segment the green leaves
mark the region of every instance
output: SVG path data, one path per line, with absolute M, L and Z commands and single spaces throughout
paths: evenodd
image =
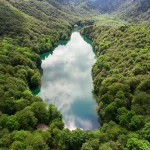
M 18 121 L 17 116 L 13 115 L 9 116 L 8 116 L 6 124 L 6 127 L 11 131 L 19 129 L 20 125 Z
M 82 148 L 81 146 L 81 150 L 93 150 L 93 148 L 87 143 L 83 143 Z
M 40 80 L 40 74 L 38 72 L 34 74 L 31 78 L 30 84 L 31 88 L 37 87 L 40 83 L 41 78 Z
M 29 130 L 33 130 L 33 129 L 37 124 L 38 120 L 39 119 L 35 118 L 34 114 L 31 110 L 31 109 L 27 107 L 22 110 L 18 112 L 17 113 L 16 115 L 19 123 L 20 125 L 20 129 Z
M 38 123 L 43 123 L 48 124 L 49 122 L 49 116 L 48 112 L 46 108 L 46 104 L 42 102 L 34 102 L 33 104 L 32 102 L 31 109 L 32 113 L 33 112 L 35 116 L 38 120 Z
M 149 64 L 150 55 L 148 50 L 150 45 L 149 40 L 150 32 L 150 28 L 146 26 L 126 26 L 113 28 L 109 27 L 93 26 L 83 28 L 81 33 L 91 38 L 92 38 L 93 44 L 95 48 L 97 60 L 92 69 L 92 75 L 94 82 L 94 93 L 96 97 L 98 104 L 99 108 L 98 112 L 102 121 L 103 125 L 100 129 L 99 140 L 100 138 L 100 145 L 99 149 L 122 149 L 126 146 L 125 150 L 136 149 L 142 150 L 143 149 L 149 149 L 149 143 L 145 139 L 149 140 L 148 131 L 150 115 L 149 101 L 150 97 L 149 78 L 150 73 Z M 137 137 L 126 137 L 130 132 L 137 133 L 141 136 Z M 117 125 L 113 125 L 112 121 L 116 122 Z
M 48 111 L 49 115 L 49 121 L 51 122 L 56 119 L 62 119 L 62 116 L 55 106 L 52 104 L 50 104 L 49 107 Z
M 143 118 L 145 118 L 141 115 L 136 115 L 134 111 L 129 111 L 124 107 L 120 108 L 118 110 L 118 115 L 117 117 L 119 121 L 119 124 L 122 125 L 122 126 L 127 128 L 131 130 L 136 130 L 143 126 Z
M 134 137 L 132 137 L 128 139 L 126 146 L 127 148 L 124 149 L 126 150 L 150 150 L 150 143 L 148 141 L 144 140 L 140 140 Z

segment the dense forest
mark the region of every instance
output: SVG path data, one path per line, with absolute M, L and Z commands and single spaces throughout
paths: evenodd
M 150 135 L 150 130 L 145 130 L 150 124 L 150 100 L 149 102 L 150 94 L 150 89 L 149 84 L 150 80 L 149 76 L 150 66 L 149 58 L 150 59 L 149 53 L 150 43 L 150 26 L 123 26 L 114 28 L 110 27 L 95 26 L 91 26 L 83 29 L 81 32 L 92 40 L 96 53 L 97 60 L 93 67 L 92 72 L 93 81 L 94 87 L 94 92 L 99 108 L 98 112 L 101 117 L 101 121 L 103 124 L 112 121 L 116 123 L 119 127 L 122 132 L 124 131 L 124 137 L 126 134 L 127 145 L 126 145 L 128 149 L 149 149 L 150 147 L 148 142 L 150 139 L 146 138 L 145 131 Z M 147 139 L 147 147 L 141 148 L 135 145 L 141 142 L 139 141 Z M 132 137 L 132 143 L 130 140 Z M 120 135 L 116 137 L 119 138 Z M 134 140 L 137 140 L 136 143 Z M 134 144 L 131 146 L 130 144 Z
M 57 0 L 0 0 L 0 149 L 3 150 L 60 150 L 150 150 L 150 56 L 150 22 L 149 18 L 150 8 L 149 0 L 139 0 L 139 2 L 128 3 L 128 0 L 122 0 L 122 4 L 114 0 L 110 5 L 113 10 L 103 6 L 111 3 L 103 0 L 99 1 L 77 0 L 65 0 L 61 1 Z M 101 127 L 93 131 L 85 131 L 78 129 L 72 131 L 65 129 L 61 114 L 53 104 L 47 106 L 42 99 L 32 94 L 31 90 L 41 85 L 41 76 L 42 72 L 40 54 L 52 50 L 57 44 L 59 40 L 67 40 L 71 33 L 72 28 L 78 25 L 83 27 L 80 33 L 91 39 L 95 52 L 97 60 L 92 69 L 92 73 L 94 89 L 93 93 L 98 104 L 98 115 L 100 116 Z M 41 126 L 47 127 L 45 131 L 38 127 Z

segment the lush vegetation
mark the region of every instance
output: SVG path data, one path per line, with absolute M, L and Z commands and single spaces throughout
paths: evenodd
M 123 132 L 124 136 L 124 142 L 119 142 L 116 148 L 112 147 L 110 148 L 115 149 L 121 149 L 124 147 L 127 147 L 124 149 L 150 149 L 150 140 L 145 133 L 145 130 L 149 126 L 150 122 L 150 89 L 149 85 L 150 79 L 149 77 L 150 73 L 150 61 L 149 63 L 150 55 L 150 26 L 123 26 L 114 28 L 110 27 L 94 26 L 89 26 L 91 27 L 86 27 L 80 32 L 90 38 L 93 42 L 93 45 L 95 49 L 97 60 L 93 67 L 92 72 L 94 88 L 94 93 L 96 97 L 99 107 L 98 113 L 99 113 L 102 123 L 104 123 L 103 127 L 104 129 L 105 123 L 109 123 L 112 121 L 117 124 L 115 130 Z M 120 138 L 120 133 L 118 133 L 114 139 L 110 138 L 113 142 Z M 111 130 L 106 129 L 106 132 L 113 132 L 113 126 Z M 123 147 L 119 148 L 120 143 Z M 150 131 L 146 131 L 150 135 Z
M 12 4 L 8 3 L 7 1 L 1 0 L 0 3 L 0 70 L 0 136 L 0 149 L 48 149 L 49 145 L 46 141 L 52 142 L 51 138 L 53 138 L 51 130 L 55 130 L 54 133 L 63 128 L 62 116 L 53 105 L 49 105 L 49 110 L 44 102 L 40 98 L 35 96 L 31 93 L 30 89 L 34 88 L 40 85 L 40 80 L 41 60 L 39 54 L 51 50 L 57 43 L 59 39 L 67 39 L 70 34 L 71 28 L 71 24 L 65 17 L 63 22 L 57 18 L 57 22 L 47 20 L 44 18 L 46 20 L 40 20 L 41 18 L 35 18 L 41 13 L 37 14 L 38 10 L 31 12 L 35 15 L 28 14 L 12 6 L 15 5 L 19 6 L 19 1 L 12 1 Z M 49 132 L 44 133 L 40 130 L 35 131 L 39 124 L 44 124 L 51 127 Z M 30 13 L 29 8 L 30 7 L 26 7 Z
M 65 129 L 62 120 L 62 116 L 55 106 L 51 104 L 48 106 L 43 102 L 41 98 L 34 96 L 30 90 L 40 85 L 41 71 L 41 60 L 39 54 L 51 50 L 56 46 L 59 39 L 67 40 L 69 36 L 72 28 L 74 24 L 81 25 L 92 25 L 94 22 L 90 17 L 98 11 L 86 1 L 78 1 L 79 5 L 75 4 L 65 6 L 53 0 L 0 0 L 0 149 L 5 150 L 46 150 L 50 149 L 57 150 L 75 150 L 79 149 L 84 150 L 134 150 L 150 150 L 150 144 L 150 83 L 149 73 L 150 71 L 149 56 L 150 42 L 150 28 L 145 26 L 126 26 L 111 28 L 113 27 L 102 27 L 94 25 L 84 28 L 81 33 L 87 36 L 93 41 L 93 45 L 96 51 L 97 62 L 93 67 L 92 73 L 94 85 L 94 93 L 99 106 L 98 113 L 101 118 L 101 122 L 102 126 L 98 129 L 94 131 L 83 131 L 79 129 L 72 131 Z M 97 25 L 115 24 L 121 25 L 126 23 L 115 16 L 104 15 L 94 18 Z M 109 18 L 103 24 L 105 18 Z M 42 131 L 46 127 L 47 131 Z
M 110 26 L 114 27 L 117 26 L 121 26 L 129 24 L 126 20 L 125 22 L 124 20 L 119 18 L 118 15 L 114 14 L 100 14 L 102 15 L 95 16 L 94 19 L 94 24 L 96 24 L 98 26 Z
M 131 24 L 145 24 L 150 25 L 150 17 L 149 19 L 150 11 L 150 1 L 148 0 L 115 0 L 95 0 L 95 6 L 99 8 L 100 12 L 105 14 L 106 13 L 112 14 L 116 14 L 119 18 L 124 20 Z
M 63 129 L 64 125 L 62 121 L 62 116 L 54 105 L 47 106 L 42 100 L 41 98 L 34 96 L 31 92 L 32 89 L 40 85 L 41 72 L 41 60 L 39 54 L 43 53 L 52 49 L 57 43 L 59 39 L 68 39 L 73 24 L 77 24 L 81 25 L 90 23 L 91 24 L 94 22 L 88 19 L 84 20 L 77 19 L 76 17 L 66 13 L 67 10 L 59 9 L 62 6 L 52 1 L 23 1 L 11 0 L 8 2 L 4 0 L 0 0 L 0 72 L 0 145 L 0 149 L 9 149 L 13 150 L 34 149 L 40 150 L 53 149 L 79 149 L 85 141 L 91 137 L 88 132 L 84 132 L 78 129 L 72 132 L 67 129 Z M 46 127 L 47 131 L 43 132 L 43 126 Z

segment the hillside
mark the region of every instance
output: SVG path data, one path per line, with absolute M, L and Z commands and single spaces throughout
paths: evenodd
M 128 4 L 127 2 L 126 5 L 127 6 L 121 6 L 119 10 L 118 11 L 118 15 L 120 12 L 120 17 L 125 20 L 128 20 L 131 24 L 132 22 L 137 24 L 142 23 L 144 26 L 144 24 L 146 25 L 150 25 L 150 1 L 148 0 L 140 0 L 138 1 L 133 1 L 133 2 Z
M 73 16 L 69 15 L 62 10 L 58 9 L 62 6 L 57 4 L 56 7 L 50 4 L 52 3 L 45 1 L 37 1 L 31 0 L 27 1 L 23 1 L 15 0 L 17 1 L 10 0 L 9 3 L 18 9 L 26 14 L 35 18 L 41 21 L 46 23 L 47 28 L 53 29 L 56 28 L 56 30 L 61 30 L 65 29 L 66 26 L 70 26 L 69 23 L 72 24 L 73 24 L 73 22 L 76 18 Z
M 72 13 L 75 15 L 80 16 L 86 16 L 90 17 L 91 15 L 91 17 L 95 15 L 99 15 L 100 14 L 99 10 L 94 4 L 94 3 L 88 0 L 56 0 L 60 3 Z
M 102 13 L 110 13 L 116 11 L 121 5 L 126 4 L 124 3 L 128 0 L 112 0 L 114 1 L 110 0 L 96 0 L 95 3 Z
M 34 88 L 40 85 L 41 79 L 41 60 L 39 54 L 52 50 L 53 47 L 56 46 L 59 39 L 67 39 L 70 34 L 71 29 L 73 16 L 70 20 L 65 13 L 60 11 L 56 11 L 57 14 L 53 13 L 53 16 L 48 16 L 48 14 L 44 14 L 45 3 L 44 2 L 40 4 L 39 1 L 32 1 L 36 3 L 35 7 L 31 7 L 32 5 L 27 6 L 31 1 L 12 1 L 10 3 L 4 0 L 0 0 L 0 68 L 0 134 L 0 149 L 38 149 L 43 150 L 48 149 L 48 145 L 47 145 L 45 140 L 51 135 L 47 132 L 48 136 L 44 138 L 39 132 L 34 132 L 38 124 L 43 123 L 48 125 L 51 121 L 51 125 L 59 124 L 58 128 L 62 129 L 64 125 L 62 121 L 62 117 L 55 106 L 50 105 L 48 110 L 45 103 L 43 103 L 42 99 L 33 95 L 30 89 Z M 56 8 L 53 8 L 52 11 L 55 11 Z M 54 7 L 50 6 L 49 5 L 49 9 Z M 38 5 L 41 9 L 37 9 Z M 52 114 L 56 114 L 53 117 Z M 26 9 L 23 7 L 26 6 Z M 19 136 L 19 139 L 16 137 Z
M 134 148 L 142 150 L 142 148 L 146 150 L 150 148 L 150 140 L 145 133 L 145 131 L 149 134 L 150 132 L 145 130 L 150 123 L 150 89 L 149 85 L 150 79 L 150 54 L 149 56 L 150 48 L 150 26 L 124 26 L 112 28 L 110 27 L 95 26 L 86 27 L 80 31 L 81 33 L 90 38 L 95 49 L 96 53 L 97 60 L 92 69 L 92 73 L 94 88 L 94 93 L 96 97 L 99 107 L 98 113 L 99 113 L 102 123 L 110 123 L 110 120 L 116 123 L 119 125 L 117 131 L 124 130 L 126 145 L 122 142 L 123 147 L 125 146 L 127 150 Z M 116 148 L 109 146 L 113 149 L 123 149 L 117 145 L 114 144 Z M 114 138 L 118 141 L 120 137 L 119 134 Z
M 118 0 L 120 1 L 116 0 L 99 0 L 95 1 L 96 6 L 99 8 L 102 13 L 114 13 L 118 15 L 122 19 L 126 20 L 130 23 L 140 23 L 142 22 L 146 24 L 149 24 L 150 5 L 150 1 L 148 0 Z

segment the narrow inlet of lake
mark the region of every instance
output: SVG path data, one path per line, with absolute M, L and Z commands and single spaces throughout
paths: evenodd
M 91 73 L 92 66 L 95 62 L 95 56 L 91 44 L 89 44 L 88 39 L 82 37 L 79 32 L 73 32 L 70 39 L 66 45 L 61 44 L 54 49 L 53 53 L 46 53 L 41 56 L 42 60 L 42 70 L 43 68 L 42 84 L 40 88 L 32 92 L 40 97 L 48 104 L 53 103 L 63 115 L 63 120 L 65 124 L 65 128 L 69 128 L 71 130 L 78 128 L 82 128 L 84 130 L 93 130 L 99 128 L 98 116 L 96 110 L 97 103 L 93 97 L 92 93 L 93 87 Z

